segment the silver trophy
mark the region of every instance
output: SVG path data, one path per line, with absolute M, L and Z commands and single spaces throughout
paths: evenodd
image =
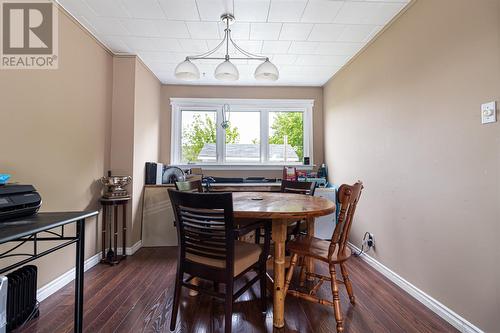
M 129 176 L 111 176 L 109 172 L 107 177 L 103 177 L 99 180 L 105 187 L 103 195 L 104 198 L 122 198 L 130 196 L 124 187 L 131 182 L 132 178 Z

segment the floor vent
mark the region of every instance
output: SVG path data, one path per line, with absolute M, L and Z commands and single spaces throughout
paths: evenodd
M 33 265 L 27 265 L 7 275 L 8 281 L 7 304 L 7 331 L 10 331 L 22 325 L 29 320 L 39 315 L 39 314 L 36 296 L 37 288 L 37 267 Z

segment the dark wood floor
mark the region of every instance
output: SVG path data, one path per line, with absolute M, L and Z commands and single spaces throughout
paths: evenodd
M 85 301 L 84 327 L 86 332 L 168 332 L 176 265 L 176 251 L 172 248 L 143 248 L 134 255 L 115 267 L 99 265 L 85 273 Z M 345 331 L 365 333 L 370 332 L 457 332 L 456 330 L 358 258 L 353 258 L 349 263 L 350 273 L 358 305 L 351 307 L 342 285 L 341 293 L 342 309 L 345 319 Z M 182 297 L 176 332 L 223 332 L 223 303 L 206 296 L 189 297 L 184 289 Z M 72 332 L 73 322 L 73 282 L 41 303 L 40 310 L 40 317 L 18 332 Z M 286 300 L 286 327 L 279 332 L 335 332 L 335 322 L 332 309 L 326 306 L 306 302 L 289 296 Z M 258 284 L 239 298 L 232 319 L 233 333 L 260 332 L 272 332 L 272 303 L 270 299 L 267 314 L 261 314 L 256 297 L 260 295 Z M 329 286 L 325 284 L 319 294 L 323 296 L 331 295 Z

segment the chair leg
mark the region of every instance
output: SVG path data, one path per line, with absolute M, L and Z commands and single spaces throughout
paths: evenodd
M 339 291 L 338 284 L 336 279 L 336 275 L 335 266 L 332 262 L 329 266 L 330 270 L 331 280 L 331 286 L 333 297 L 333 301 L 334 313 L 337 324 L 337 332 L 339 333 L 343 332 L 343 323 L 339 295 Z
M 260 244 L 261 233 L 261 229 L 259 228 L 258 227 L 255 231 L 255 244 Z
M 233 302 L 233 291 L 234 285 L 233 287 L 234 282 L 233 280 L 229 280 L 226 284 L 225 307 L 225 333 L 231 333 L 232 329 L 232 322 Z
M 263 312 L 267 312 L 267 285 L 266 266 L 266 261 L 263 261 L 265 262 L 261 264 L 260 273 L 260 287 L 261 307 L 261 311 Z
M 296 266 L 297 262 L 298 255 L 295 253 L 294 252 L 291 258 L 290 266 L 286 275 L 284 290 L 284 293 L 285 297 L 290 285 L 294 270 L 295 266 Z
M 183 277 L 183 273 L 178 269 L 178 270 L 175 283 L 174 296 L 171 315 L 170 330 L 172 331 L 175 329 L 176 325 L 178 311 L 180 299 L 180 294 L 182 286 L 181 283 Z
M 345 263 L 341 263 L 340 266 L 342 275 L 347 292 L 349 296 L 350 302 L 353 305 L 355 305 L 355 298 L 353 292 L 352 284 L 349 278 L 348 272 Z
M 306 275 L 306 271 L 305 267 L 306 263 L 306 259 L 303 255 L 299 260 L 300 271 L 299 276 L 299 286 L 303 287 L 305 285 Z

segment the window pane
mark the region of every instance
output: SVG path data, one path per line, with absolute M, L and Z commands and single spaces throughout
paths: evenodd
M 182 154 L 181 159 L 182 163 L 213 163 L 217 162 L 216 145 L 216 111 L 182 111 L 181 115 L 182 121 Z
M 259 163 L 261 159 L 260 156 L 260 112 L 228 112 L 229 128 L 226 129 L 226 146 L 225 163 Z
M 282 162 L 293 162 L 295 163 L 303 161 L 303 112 L 269 112 L 269 162 L 273 163 Z

